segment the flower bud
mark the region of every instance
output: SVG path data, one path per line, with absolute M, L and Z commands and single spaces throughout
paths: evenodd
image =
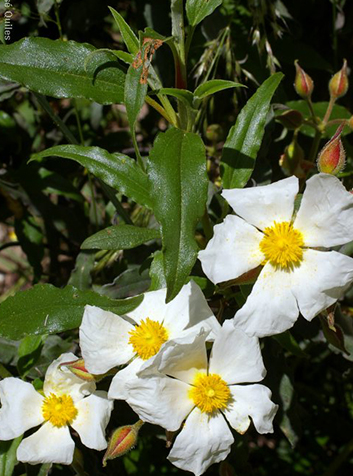
M 305 72 L 299 65 L 297 59 L 295 62 L 296 73 L 294 85 L 296 91 L 298 95 L 304 99 L 306 99 L 310 97 L 312 93 L 314 87 L 314 83 L 311 77 L 307 74 Z
M 138 433 L 144 422 L 140 420 L 133 425 L 129 425 L 120 427 L 114 431 L 109 441 L 107 449 L 102 462 L 104 468 L 107 461 L 124 455 L 134 447 L 137 441 Z
M 344 168 L 345 164 L 345 158 L 346 156 L 341 139 L 341 136 L 344 125 L 341 125 L 337 130 L 334 136 L 330 140 L 323 148 L 319 154 L 317 161 L 318 170 L 321 172 L 335 175 L 340 172 Z
M 83 359 L 77 359 L 79 360 L 69 362 L 65 362 L 60 364 L 60 367 L 64 366 L 68 368 L 72 373 L 83 380 L 90 382 L 95 381 L 95 376 L 88 372 L 86 368 L 85 369 L 85 364 Z
M 347 62 L 345 58 L 343 64 L 343 65 L 340 71 L 335 74 L 331 79 L 329 83 L 329 91 L 331 97 L 336 99 L 345 95 L 348 89 L 349 84 L 347 72 Z
M 300 127 L 303 123 L 304 119 L 302 115 L 299 111 L 291 109 L 289 109 L 285 111 L 280 115 L 276 117 L 276 120 L 280 122 L 283 126 L 289 130 L 294 130 Z

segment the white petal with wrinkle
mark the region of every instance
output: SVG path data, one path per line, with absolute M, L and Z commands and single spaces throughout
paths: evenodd
M 274 268 L 270 263 L 267 263 L 261 272 L 245 304 L 236 314 L 234 318 L 234 326 L 238 327 L 251 336 L 256 336 L 261 337 L 278 334 L 292 327 L 299 316 L 299 311 L 297 303 L 292 291 L 292 287 L 293 273 Z
M 250 188 L 223 190 L 222 194 L 237 214 L 251 224 L 262 230 L 269 226 L 272 226 L 274 221 L 279 222 L 290 221 L 294 210 L 294 203 L 295 197 L 298 192 L 298 179 L 293 176 L 268 185 L 254 187 Z
M 74 361 L 78 359 L 73 353 L 65 353 L 51 363 L 47 370 L 45 377 L 43 388 L 44 393 L 47 397 L 52 393 L 58 395 L 69 394 L 75 402 L 87 395 L 95 390 L 96 386 L 94 382 L 90 382 L 84 381 L 74 374 L 65 366 L 60 366 L 60 364 Z
M 187 419 L 181 432 L 177 437 L 169 454 L 168 459 L 176 466 L 181 469 L 192 472 L 197 476 L 203 474 L 211 464 L 224 460 L 230 452 L 231 446 L 234 441 L 232 434 L 224 418 L 219 411 L 210 416 L 202 412 L 196 407 Z
M 112 379 L 108 394 L 109 398 L 127 400 L 129 395 L 127 387 L 127 383 L 134 380 L 138 378 L 136 374 L 141 368 L 145 361 L 138 357 L 136 357 L 128 366 L 118 372 Z
M 205 341 L 209 332 L 201 332 L 196 336 L 188 336 L 184 338 L 176 339 L 165 344 L 150 367 L 147 361 L 138 375 L 145 376 L 149 375 L 151 371 L 156 370 L 186 383 L 192 383 L 195 377 L 198 372 L 207 372 L 207 358 Z
M 19 436 L 29 429 L 39 425 L 44 421 L 41 409 L 42 404 L 44 399 L 34 388 L 30 383 L 25 382 L 18 378 L 10 377 L 0 381 L 0 389 L 1 405 L 0 414 L 0 440 L 10 440 Z
M 229 387 L 233 399 L 232 403 L 223 412 L 232 427 L 237 431 L 242 434 L 247 430 L 250 424 L 250 416 L 257 431 L 261 434 L 273 432 L 273 420 L 278 408 L 271 400 L 271 392 L 266 386 L 259 384 L 247 385 L 242 386 L 236 385 Z
M 145 378 L 140 378 L 127 383 L 129 395 L 129 404 L 142 420 L 150 423 L 159 425 L 170 431 L 176 431 L 194 406 L 193 401 L 189 398 L 188 393 L 190 389 L 189 385 L 178 380 L 162 375 L 156 375 Z
M 213 340 L 221 327 L 209 306 L 200 288 L 195 282 L 191 281 L 188 284 L 184 285 L 178 295 L 169 303 L 165 314 L 164 325 L 168 331 L 169 335 L 169 339 L 175 339 L 190 332 L 197 333 L 201 328 L 212 331 L 207 339 Z
M 233 215 L 228 215 L 222 224 L 214 226 L 214 236 L 209 242 L 205 250 L 200 251 L 198 255 L 203 270 L 207 277 L 214 283 L 224 282 L 236 278 L 260 265 L 266 256 L 260 251 L 259 245 L 264 235 L 253 226 L 249 224 L 241 218 Z
M 292 291 L 298 302 L 300 311 L 305 318 L 310 321 L 319 313 L 331 305 L 339 299 L 347 287 L 353 280 L 353 259 L 340 253 L 333 251 L 329 252 L 312 250 L 305 250 L 301 266 L 295 270 L 293 277 L 293 287 Z
M 244 333 L 241 329 L 235 328 L 231 320 L 226 320 L 213 345 L 210 359 L 209 370 L 210 374 L 217 373 L 228 384 L 257 382 L 263 379 L 266 374 L 266 370 L 264 366 L 258 339 L 257 337 L 250 337 Z
M 68 465 L 72 463 L 74 450 L 75 445 L 70 435 L 69 428 L 65 426 L 58 428 L 47 422 L 36 432 L 21 442 L 17 450 L 17 459 L 22 462 L 27 462 L 31 464 L 50 463 L 55 463 Z
M 108 424 L 113 407 L 113 401 L 107 399 L 107 393 L 103 391 L 98 391 L 94 393 L 78 402 L 76 406 L 78 412 L 77 416 L 71 425 L 73 429 L 77 431 L 83 444 L 89 448 L 97 450 L 104 450 L 107 446 L 107 442 L 105 438 L 105 431 Z
M 315 247 L 319 246 L 326 247 L 330 247 L 347 243 L 353 239 L 353 195 L 347 191 L 338 178 L 328 174 L 321 173 L 314 176 L 307 181 L 306 187 L 297 216 L 294 223 L 294 227 L 303 233 L 305 245 Z
M 134 329 L 134 326 L 121 317 L 111 312 L 103 310 L 94 306 L 85 306 L 83 318 L 80 328 L 80 346 L 87 370 L 94 374 L 99 374 L 104 373 L 116 366 L 126 364 L 135 354 L 132 346 L 128 343 L 130 338 L 129 332 Z
M 169 305 L 165 303 L 166 295 L 166 288 L 161 289 L 144 293 L 144 298 L 140 305 L 133 310 L 125 314 L 127 316 L 135 321 L 139 325 L 142 320 L 146 320 L 148 318 L 154 321 L 161 322 L 164 320 L 166 311 Z

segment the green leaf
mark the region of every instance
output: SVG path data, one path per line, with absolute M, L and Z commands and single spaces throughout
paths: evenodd
M 269 110 L 272 97 L 283 77 L 283 73 L 276 73 L 267 79 L 250 99 L 240 112 L 235 125 L 231 128 L 224 146 L 221 165 L 221 171 L 224 188 L 240 188 L 244 187 L 250 178 L 255 165 L 256 157 L 261 144 L 264 133 L 266 118 Z
M 125 73 L 118 61 L 112 59 L 112 54 L 102 52 L 98 55 L 93 55 L 89 62 L 89 69 L 85 71 L 85 61 L 96 49 L 91 45 L 78 43 L 71 41 L 52 40 L 45 38 L 36 38 L 32 37 L 23 39 L 10 45 L 0 45 L 0 77 L 8 80 L 17 82 L 33 91 L 57 98 L 85 98 L 103 104 L 118 103 L 123 102 Z
M 43 236 L 42 230 L 34 218 L 25 210 L 24 215 L 21 219 L 17 218 L 15 220 L 15 232 L 20 242 L 21 247 L 26 254 L 28 261 L 33 268 L 34 278 L 37 282 L 40 278 L 42 273 L 41 259 L 42 260 L 44 255 Z
M 299 100 L 295 101 L 291 101 L 286 103 L 289 108 L 301 112 L 305 119 L 311 118 L 311 113 L 307 104 L 306 100 Z M 330 120 L 339 119 L 349 119 L 353 115 L 345 107 L 335 104 L 333 108 L 330 116 Z M 313 108 L 315 115 L 321 119 L 323 119 L 329 103 L 327 102 L 318 102 L 313 104 Z M 313 138 L 315 135 L 315 129 L 305 124 L 300 127 L 300 132 L 305 135 Z M 338 123 L 325 128 L 327 129 L 323 135 L 324 138 L 331 138 L 335 133 L 338 127 Z M 343 130 L 342 135 L 346 135 L 351 133 L 352 129 L 347 125 Z
M 194 94 L 188 90 L 175 88 L 162 88 L 160 89 L 152 92 L 149 94 L 163 94 L 168 95 L 174 97 L 178 99 L 187 105 L 192 107 L 193 105 Z
M 198 249 L 195 239 L 195 227 L 205 210 L 207 197 L 208 181 L 206 171 L 205 147 L 201 139 L 197 134 L 184 132 L 179 129 L 174 128 L 158 135 L 150 154 L 148 166 L 148 172 L 153 190 L 153 209 L 156 217 L 161 226 L 165 275 L 167 284 L 167 301 L 172 300 L 178 293 L 185 282 L 196 260 Z
M 100 231 L 88 238 L 82 243 L 81 248 L 84 249 L 118 250 L 123 249 L 131 249 L 151 240 L 160 238 L 160 232 L 155 229 L 150 229 L 129 225 L 119 225 L 115 226 L 112 226 Z
M 149 273 L 151 280 L 151 285 L 149 289 L 150 291 L 168 287 L 167 286 L 164 271 L 163 253 L 159 250 L 152 254 L 153 258 L 150 268 Z
M 152 280 L 149 277 L 149 272 L 148 268 L 143 270 L 142 271 L 140 265 L 130 265 L 132 266 L 120 274 L 112 283 L 104 285 L 97 291 L 100 295 L 107 296 L 113 299 L 118 299 L 130 297 L 146 292 L 149 288 Z
M 109 6 L 109 8 L 119 29 L 124 42 L 129 52 L 136 56 L 139 50 L 139 40 L 130 27 L 119 13 L 113 8 Z
M 85 167 L 97 177 L 112 187 L 138 203 L 147 207 L 151 208 L 151 200 L 149 190 L 149 183 L 147 175 L 138 166 L 134 160 L 129 157 L 122 154 L 110 154 L 106 150 L 96 147 L 90 147 L 71 145 L 62 145 L 53 147 L 33 155 L 30 160 L 39 160 L 51 156 L 60 157 L 76 161 Z
M 63 288 L 57 288 L 49 284 L 42 284 L 25 291 L 21 291 L 4 301 L 0 305 L 0 335 L 9 339 L 18 340 L 30 334 L 54 334 L 77 328 L 81 322 L 85 304 L 93 305 L 120 315 L 132 310 L 142 302 L 144 296 L 139 296 L 125 300 L 113 300 L 99 295 L 91 291 L 81 291 L 71 286 Z
M 14 468 L 17 463 L 16 453 L 19 445 L 22 439 L 22 435 L 10 441 L 0 441 L 0 476 L 12 476 Z
M 201 22 L 205 17 L 211 15 L 216 8 L 222 4 L 222 0 L 186 0 L 186 11 L 188 20 L 191 26 L 195 26 Z
M 194 92 L 194 95 L 200 99 L 207 97 L 207 96 L 226 89 L 240 87 L 247 87 L 236 82 L 225 80 L 215 79 L 206 82 L 198 86 Z

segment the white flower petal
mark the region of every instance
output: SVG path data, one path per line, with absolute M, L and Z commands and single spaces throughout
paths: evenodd
M 226 410 L 222 410 L 230 424 L 235 430 L 242 434 L 247 430 L 250 424 L 250 416 L 257 431 L 262 434 L 273 432 L 273 420 L 279 406 L 271 402 L 271 392 L 265 385 L 257 384 L 242 386 L 236 385 L 229 387 L 233 400 Z
M 294 210 L 294 200 L 299 188 L 297 178 L 293 176 L 268 185 L 242 189 L 223 190 L 222 194 L 237 214 L 251 224 L 263 231 L 267 226 L 272 226 L 274 221 L 279 222 L 290 221 Z
M 251 336 L 255 335 L 261 337 L 277 334 L 285 331 L 293 326 L 299 315 L 299 311 L 297 302 L 292 292 L 292 288 L 293 272 L 289 272 L 276 269 L 268 262 L 261 272 L 245 304 L 236 314 L 234 318 L 234 326 L 238 327 Z
M 305 245 L 314 247 L 318 246 L 329 247 L 346 243 L 353 239 L 353 195 L 347 191 L 338 178 L 328 174 L 321 173 L 314 176 L 307 181 L 306 187 L 297 216 L 294 223 L 294 227 L 303 233 Z
M 68 465 L 72 463 L 75 445 L 70 435 L 69 428 L 65 426 L 58 428 L 47 422 L 36 432 L 21 442 L 17 450 L 17 459 L 22 462 L 27 462 L 31 464 L 50 463 L 55 463 Z
M 178 435 L 170 452 L 168 458 L 174 465 L 181 469 L 192 472 L 197 476 L 203 474 L 211 464 L 224 460 L 230 452 L 231 446 L 234 441 L 232 434 L 224 418 L 219 411 L 209 416 L 205 413 L 201 413 L 199 409 L 195 408 L 187 419 L 183 428 L 179 435 Z
M 127 316 L 135 321 L 139 325 L 142 320 L 146 320 L 146 318 L 159 322 L 163 322 L 165 317 L 166 309 L 169 305 L 165 303 L 166 297 L 166 288 L 157 290 L 144 293 L 144 298 L 140 305 L 130 312 L 126 313 L 126 317 Z
M 194 402 L 189 398 L 188 393 L 190 389 L 189 385 L 178 380 L 162 375 L 154 375 L 144 378 L 140 378 L 127 383 L 129 395 L 129 404 L 142 420 L 150 423 L 159 425 L 170 431 L 174 431 L 178 430 L 182 422 L 190 412 L 194 406 Z
M 77 416 L 71 425 L 73 429 L 77 431 L 83 444 L 89 448 L 97 450 L 104 450 L 107 446 L 107 442 L 105 438 L 105 430 L 108 424 L 113 407 L 113 401 L 107 399 L 107 393 L 103 391 L 98 391 L 83 399 L 76 404 L 76 408 L 78 412 Z
M 319 313 L 331 305 L 339 299 L 347 287 L 353 280 L 353 259 L 340 253 L 333 251 L 329 252 L 312 250 L 304 250 L 303 261 L 300 267 L 296 269 L 293 278 L 293 289 L 292 291 L 298 302 L 300 311 L 305 318 L 310 321 Z
M 187 383 L 192 383 L 195 377 L 198 372 L 207 372 L 207 358 L 205 341 L 207 337 L 208 332 L 200 331 L 199 335 L 189 335 L 183 338 L 176 339 L 172 341 L 168 341 L 159 352 L 152 363 L 147 362 L 142 368 L 139 375 L 146 376 L 152 372 L 157 370 L 165 374 Z
M 133 380 L 138 378 L 136 374 L 141 368 L 145 361 L 138 357 L 136 357 L 128 366 L 118 372 L 112 379 L 108 394 L 109 398 L 127 400 L 129 395 L 127 383 Z
M 202 328 L 206 331 L 211 329 L 208 339 L 213 340 L 221 327 L 209 306 L 199 286 L 191 280 L 188 284 L 184 285 L 178 295 L 172 301 L 168 303 L 167 308 L 165 313 L 164 324 L 169 334 L 169 339 L 174 339 L 191 332 L 195 334 Z
M 41 409 L 42 404 L 44 399 L 34 388 L 30 383 L 25 382 L 18 378 L 10 377 L 0 381 L 0 395 L 1 399 L 0 420 L 0 440 L 10 440 L 19 436 L 29 429 L 41 424 L 44 420 Z
M 132 345 L 129 344 L 129 332 L 134 329 L 134 326 L 121 317 L 111 312 L 92 306 L 86 305 L 79 333 L 80 335 L 80 345 L 85 365 L 88 371 L 94 374 L 101 374 L 106 372 L 116 366 L 127 363 L 135 354 Z
M 60 367 L 60 364 L 74 361 L 78 359 L 73 353 L 66 353 L 61 355 L 58 359 L 54 360 L 47 370 L 45 377 L 43 388 L 44 394 L 48 397 L 52 392 L 56 395 L 61 395 L 66 394 L 70 395 L 75 402 L 87 395 L 95 390 L 96 386 L 94 382 L 88 382 L 81 379 L 75 375 L 65 366 Z
M 258 339 L 255 337 L 250 337 L 244 333 L 241 329 L 235 328 L 233 324 L 230 320 L 226 320 L 213 345 L 210 359 L 209 370 L 210 374 L 216 373 L 229 384 L 257 382 L 263 379 L 266 374 L 266 370 L 264 366 Z
M 214 226 L 214 235 L 207 245 L 206 249 L 199 252 L 198 257 L 201 262 L 203 271 L 210 280 L 214 283 L 224 282 L 236 278 L 260 265 L 265 258 L 258 245 L 265 236 L 253 226 L 249 224 L 241 218 L 233 215 L 228 215 L 222 224 Z

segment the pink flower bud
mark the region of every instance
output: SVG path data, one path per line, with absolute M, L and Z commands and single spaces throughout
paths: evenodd
M 307 74 L 305 72 L 299 65 L 297 59 L 295 62 L 296 73 L 294 85 L 296 91 L 298 95 L 304 99 L 309 98 L 311 95 L 314 87 L 314 83 L 311 77 Z
M 346 156 L 341 139 L 341 136 L 344 125 L 342 124 L 337 130 L 334 136 L 330 140 L 323 148 L 319 154 L 317 161 L 318 170 L 321 172 L 335 175 L 340 172 L 344 168 L 345 164 L 345 156 Z
M 329 90 L 331 97 L 336 99 L 345 95 L 348 89 L 349 84 L 347 72 L 347 62 L 345 58 L 343 64 L 343 65 L 340 71 L 335 74 L 331 79 L 329 83 Z
M 83 380 L 91 382 L 92 381 L 96 381 L 95 376 L 88 372 L 86 368 L 85 369 L 85 364 L 83 359 L 77 359 L 79 360 L 69 362 L 65 362 L 60 364 L 60 367 L 64 366 L 68 368 L 72 373 Z
M 134 447 L 137 441 L 138 433 L 144 422 L 140 420 L 133 425 L 129 425 L 120 427 L 114 431 L 109 441 L 107 449 L 102 462 L 104 468 L 107 461 L 124 455 Z

